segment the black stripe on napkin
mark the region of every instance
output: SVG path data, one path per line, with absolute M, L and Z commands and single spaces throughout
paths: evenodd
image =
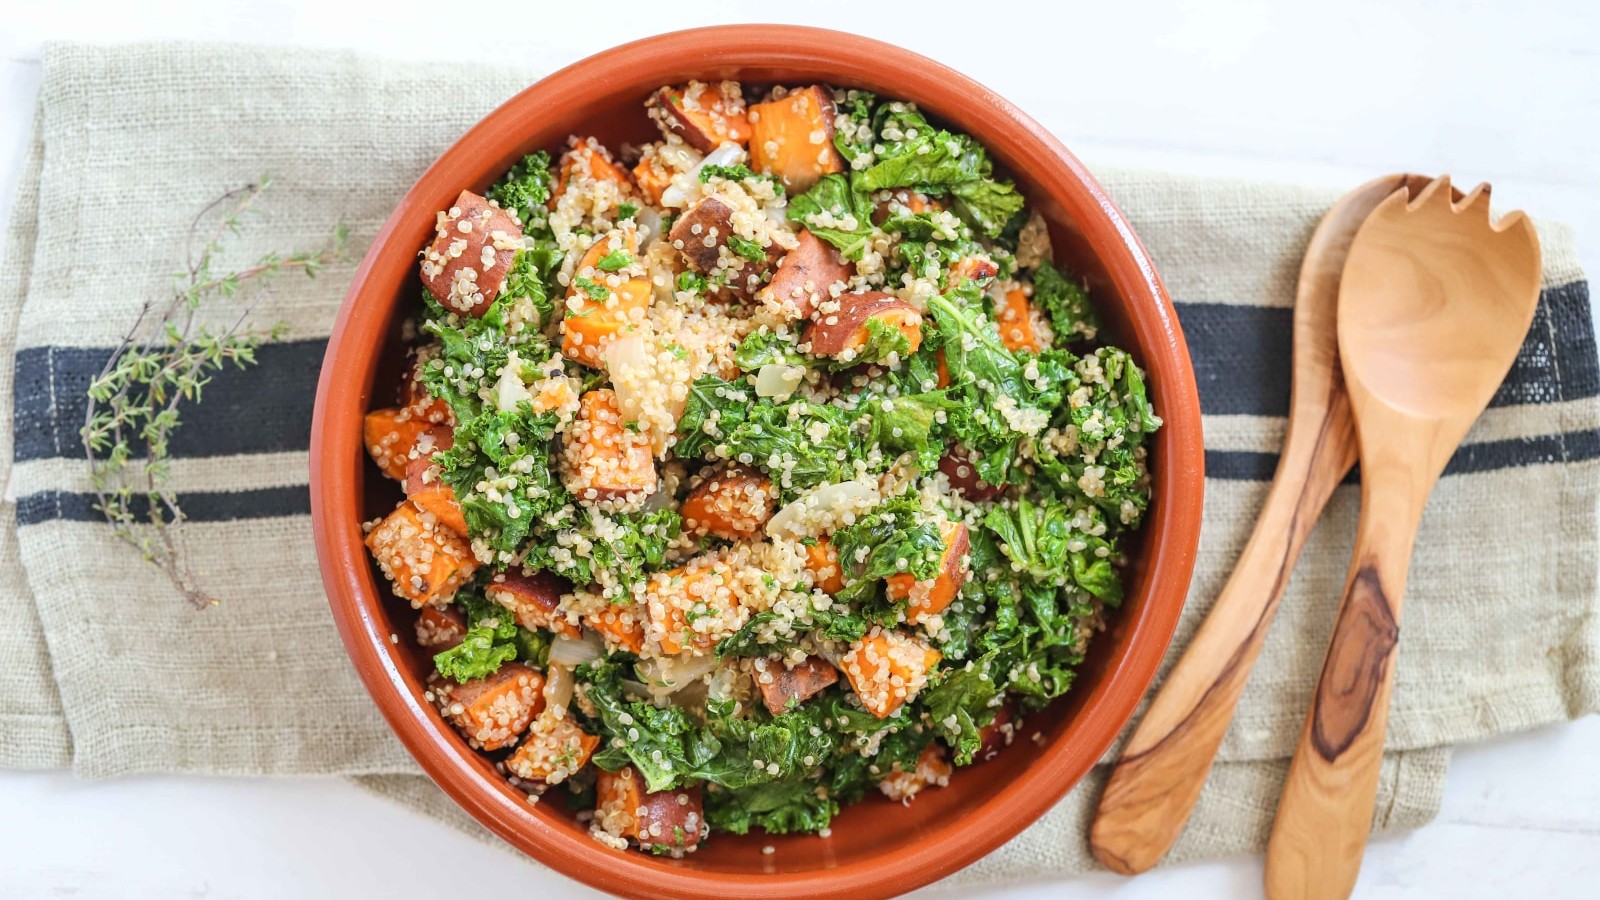
M 1536 465 L 1580 462 L 1600 458 L 1600 432 L 1582 431 L 1469 444 L 1460 446 L 1444 470 L 1446 475 L 1470 474 Z M 1271 481 L 1279 459 L 1278 453 L 1207 450 L 1206 455 L 1206 474 L 1208 478 L 1233 481 Z M 1345 482 L 1358 483 L 1358 477 L 1354 472 Z
M 1291 375 L 1292 309 L 1213 304 L 1177 304 L 1179 318 L 1191 351 L 1203 412 L 1208 415 L 1260 415 L 1282 417 L 1288 415 Z M 1587 283 L 1581 281 L 1544 291 L 1524 345 L 1490 406 L 1499 407 L 1569 401 L 1600 395 L 1600 363 L 1597 358 Z
M 196 492 L 179 495 L 179 505 L 190 522 L 220 522 L 305 515 L 310 513 L 309 491 L 305 484 L 274 488 L 221 492 Z M 104 517 L 96 508 L 97 498 L 91 494 L 56 491 L 47 491 L 19 498 L 15 517 L 20 527 L 56 520 L 87 522 L 104 521 Z M 142 518 L 149 508 L 141 498 L 132 505 L 135 515 Z
M 203 388 L 203 404 L 180 406 L 184 424 L 172 437 L 171 454 L 177 457 L 204 457 L 304 450 L 309 446 L 312 407 L 326 341 L 319 339 L 268 344 L 257 349 L 258 365 L 245 369 L 226 367 Z M 15 460 L 79 457 L 84 453 L 79 437 L 86 410 L 86 390 L 104 367 L 111 351 L 106 348 L 76 348 L 47 346 L 17 350 L 15 365 Z
M 308 445 L 313 398 L 326 341 L 304 340 L 263 346 L 258 352 L 259 366 L 244 370 L 224 369 L 205 389 L 204 406 L 185 408 L 186 425 L 173 437 L 172 454 L 177 457 L 207 457 L 304 450 Z M 1291 310 L 1234 305 L 1181 303 L 1177 305 L 1195 366 L 1204 414 L 1286 416 L 1289 398 Z M 1530 332 L 1511 371 L 1491 405 L 1508 406 L 1566 401 L 1600 395 L 1600 376 L 1586 282 L 1577 282 L 1544 292 Z M 85 413 L 84 390 L 106 361 L 109 349 L 38 347 L 16 353 L 15 459 L 74 458 L 82 452 L 77 436 Z M 1214 477 L 1249 480 L 1270 479 L 1274 457 L 1270 454 L 1215 453 Z M 1535 451 L 1487 455 L 1497 463 L 1474 469 L 1542 462 Z

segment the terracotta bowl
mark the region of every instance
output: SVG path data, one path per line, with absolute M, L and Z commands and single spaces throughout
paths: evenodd
M 1002 844 L 1046 811 L 1083 777 L 1130 718 L 1172 636 L 1190 579 L 1199 535 L 1203 482 L 1200 412 L 1190 358 L 1171 303 L 1134 232 L 1097 182 L 1054 136 L 1002 98 L 945 66 L 891 45 L 831 31 L 785 26 L 730 26 L 683 31 L 626 44 L 569 66 L 520 93 L 469 131 L 422 176 L 385 223 L 355 277 L 329 343 L 318 390 L 310 458 L 313 520 L 322 570 L 335 620 L 352 659 L 383 715 L 426 772 L 472 816 L 524 853 L 580 881 L 611 892 L 638 897 L 871 898 L 906 892 L 960 869 Z M 948 788 L 925 792 L 907 807 L 877 797 L 848 808 L 833 823 L 831 836 L 718 835 L 682 861 L 612 850 L 592 839 L 559 800 L 532 805 L 459 738 L 422 697 L 429 659 L 412 644 L 414 612 L 392 597 L 363 550 L 360 523 L 390 511 L 400 494 L 366 461 L 360 423 L 369 405 L 390 405 L 402 358 L 401 322 L 419 308 L 418 250 L 431 233 L 435 216 L 463 187 L 481 191 L 521 156 L 537 148 L 555 148 L 571 133 L 593 134 L 610 146 L 646 140 L 654 133 L 641 104 L 652 89 L 692 78 L 859 87 L 918 103 L 934 120 L 978 138 L 1048 219 L 1058 261 L 1087 278 L 1113 341 L 1129 349 L 1147 369 L 1154 402 L 1166 422 L 1151 451 L 1155 495 L 1130 574 L 1129 598 L 1094 645 L 1072 692 L 1028 721 L 1024 736 L 993 761 L 959 770 Z

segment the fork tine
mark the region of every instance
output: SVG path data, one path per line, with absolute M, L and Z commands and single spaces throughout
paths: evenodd
M 1421 208 L 1441 192 L 1448 203 L 1452 195 L 1450 184 L 1450 176 L 1446 174 L 1440 176 L 1423 188 L 1420 193 L 1415 194 L 1408 206 L 1408 210 L 1413 211 Z
M 1454 203 L 1452 207 L 1454 212 L 1461 213 L 1475 210 L 1478 215 L 1486 220 L 1488 219 L 1490 206 L 1489 200 L 1492 189 L 1491 185 L 1485 181 L 1475 187 L 1460 200 Z

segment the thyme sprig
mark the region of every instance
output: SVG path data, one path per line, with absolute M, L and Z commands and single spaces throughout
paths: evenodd
M 81 436 L 96 496 L 96 507 L 113 527 L 116 536 L 138 549 L 198 609 L 218 602 L 201 584 L 185 555 L 181 527 L 186 518 L 171 482 L 170 441 L 181 425 L 180 405 L 201 402 L 204 387 L 228 364 L 242 369 L 255 364 L 258 345 L 280 339 L 287 331 L 283 322 L 263 330 L 248 323 L 255 303 L 276 275 L 297 269 L 312 277 L 345 254 L 348 230 L 338 225 L 328 243 L 317 250 L 292 254 L 268 253 L 248 267 L 227 271 L 217 262 L 229 237 L 238 237 L 243 220 L 272 182 L 267 178 L 223 193 L 197 213 L 188 230 L 185 270 L 175 273 L 173 293 L 147 298 L 135 321 L 87 390 L 88 402 Z M 203 323 L 198 312 L 209 299 L 235 300 L 246 285 L 258 289 L 239 309 L 231 324 L 219 331 Z

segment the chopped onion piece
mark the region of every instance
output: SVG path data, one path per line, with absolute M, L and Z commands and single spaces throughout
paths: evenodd
M 547 710 L 565 710 L 572 698 L 574 687 L 574 679 L 570 667 L 552 662 L 546 669 L 546 680 L 543 692 Z
M 654 241 L 660 237 L 661 229 L 661 218 L 658 212 L 653 207 L 646 205 L 639 208 L 633 217 L 638 227 L 639 248 L 641 253 L 647 250 Z
M 802 495 L 779 510 L 767 523 L 767 532 L 771 537 L 796 539 L 829 533 L 841 525 L 853 522 L 855 518 L 881 502 L 881 494 L 876 484 L 860 481 L 848 481 L 820 486 Z
M 625 333 L 615 337 L 604 349 L 606 370 L 610 375 L 620 414 L 624 422 L 637 422 L 641 417 L 645 400 L 642 389 L 653 382 L 653 370 L 652 349 L 644 337 L 637 333 Z
M 658 698 L 671 695 L 695 683 L 717 667 L 715 654 L 685 655 L 647 659 L 638 665 L 638 674 L 646 680 L 647 689 L 651 695 Z
M 757 372 L 754 385 L 755 393 L 759 396 L 783 399 L 791 395 L 804 379 L 805 370 L 803 366 L 773 363 L 761 367 Z
M 580 638 L 573 638 L 563 635 L 556 636 L 551 647 L 549 661 L 553 665 L 572 667 L 600 658 L 605 654 L 602 640 L 598 633 L 586 629 Z

